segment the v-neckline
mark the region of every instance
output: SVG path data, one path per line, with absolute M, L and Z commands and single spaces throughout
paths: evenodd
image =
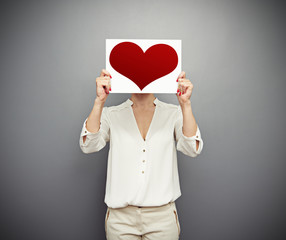
M 136 120 L 132 106 L 133 102 L 128 97 L 128 100 L 126 100 L 130 103 L 129 105 L 131 112 L 132 117 L 136 127 L 137 131 L 137 132 L 139 135 L 140 139 L 144 142 L 146 142 L 149 138 L 150 129 L 152 128 L 153 123 L 156 116 L 158 100 L 156 97 L 155 100 L 152 102 L 155 103 L 155 109 L 153 114 L 152 119 L 146 134 L 145 141 L 143 137 L 144 136 L 142 136 Z

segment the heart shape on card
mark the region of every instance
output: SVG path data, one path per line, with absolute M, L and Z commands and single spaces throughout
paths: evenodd
M 178 63 L 178 56 L 175 50 L 170 46 L 166 44 L 156 44 L 148 48 L 145 52 L 136 44 L 132 42 L 121 42 L 115 46 L 112 50 L 110 54 L 109 59 L 111 65 L 115 70 L 129 79 L 135 83 L 141 90 L 149 84 L 154 81 L 170 73 L 177 67 Z

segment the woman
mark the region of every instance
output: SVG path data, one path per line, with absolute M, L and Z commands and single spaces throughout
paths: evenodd
M 186 78 L 185 72 L 181 72 L 177 80 L 178 84 L 177 97 L 180 105 L 169 104 L 161 101 L 152 94 L 133 94 L 124 102 L 116 106 L 104 107 L 105 102 L 111 89 L 111 76 L 107 70 L 103 69 L 96 81 L 97 94 L 92 111 L 83 124 L 79 143 L 82 151 L 86 154 L 99 151 L 110 141 L 107 169 L 106 189 L 104 201 L 107 205 L 105 220 L 105 226 L 106 236 L 108 240 L 124 239 L 169 240 L 179 239 L 180 231 L 180 225 L 175 200 L 181 196 L 177 163 L 177 154 L 176 149 L 191 157 L 195 157 L 202 152 L 203 143 L 199 129 L 192 112 L 190 99 L 193 87 L 192 83 Z

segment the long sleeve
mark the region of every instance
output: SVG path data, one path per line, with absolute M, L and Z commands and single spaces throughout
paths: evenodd
M 86 128 L 86 123 L 88 118 L 86 118 L 83 124 L 81 133 L 80 135 L 79 144 L 82 151 L 83 152 L 87 154 L 99 151 L 103 148 L 110 139 L 110 123 L 108 115 L 108 111 L 107 107 L 103 107 L 102 113 L 101 115 L 100 126 L 99 131 L 95 133 L 89 132 Z M 86 136 L 86 139 L 84 143 L 83 142 L 83 136 Z
M 177 142 L 177 150 L 191 157 L 195 157 L 200 154 L 203 148 L 203 142 L 198 124 L 197 123 L 197 128 L 196 133 L 194 136 L 188 137 L 184 135 L 182 130 L 183 124 L 183 116 L 180 105 L 178 107 L 177 116 L 175 124 L 174 135 L 175 135 L 175 139 Z M 197 151 L 196 149 L 196 140 L 200 141 L 199 142 L 199 146 Z

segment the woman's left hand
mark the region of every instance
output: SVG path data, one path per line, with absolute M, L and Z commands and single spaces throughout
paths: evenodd
M 177 95 L 176 93 L 179 102 L 180 104 L 184 104 L 190 102 L 190 98 L 192 93 L 193 87 L 193 85 L 189 79 L 186 79 L 186 74 L 183 70 L 179 75 L 179 76 L 177 80 L 178 84 Z

